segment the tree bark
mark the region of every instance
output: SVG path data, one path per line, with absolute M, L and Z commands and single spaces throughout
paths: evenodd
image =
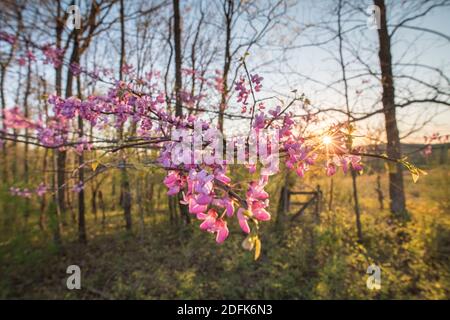
M 174 22 L 174 38 L 175 60 L 175 91 L 176 99 L 175 110 L 175 114 L 178 118 L 183 116 L 182 104 L 180 92 L 182 88 L 182 75 L 181 71 L 182 67 L 182 54 L 181 49 L 182 45 L 181 40 L 181 26 L 180 9 L 179 0 L 173 0 Z M 178 202 L 178 206 L 180 211 L 181 216 L 183 216 L 187 225 L 190 223 L 190 215 L 186 206 L 180 203 L 179 202 L 182 197 L 181 191 L 177 196 Z
M 374 0 L 374 4 L 380 8 L 380 28 L 378 29 L 379 47 L 379 58 L 382 77 L 382 89 L 383 87 L 382 98 L 383 110 L 385 118 L 385 124 L 387 140 L 387 156 L 393 159 L 397 159 L 401 158 L 401 147 L 399 133 L 396 116 L 395 95 L 392 67 L 392 62 L 390 36 L 387 27 L 387 17 L 386 8 L 384 0 Z M 389 183 L 390 209 L 394 217 L 399 218 L 407 218 L 402 170 L 401 164 L 396 164 L 389 167 Z
M 124 211 L 124 215 L 126 226 L 127 231 L 132 231 L 132 224 L 131 207 L 132 203 L 130 186 L 128 173 L 126 169 L 126 161 L 124 153 L 122 153 L 121 172 L 121 191 L 120 202 L 122 207 Z M 125 16 L 124 1 L 120 0 L 120 18 L 121 42 L 119 79 L 122 81 L 123 79 L 123 67 L 125 63 L 126 59 L 125 42 Z M 122 142 L 124 131 L 124 126 L 122 125 L 120 132 L 120 139 Z
M 84 151 L 81 151 L 78 157 L 78 180 L 82 187 L 78 194 L 78 239 L 80 243 L 87 244 L 87 238 L 85 218 L 85 206 L 84 175 Z M 75 63 L 80 64 L 79 43 L 79 35 L 77 30 L 76 32 L 73 51 L 76 53 Z M 84 134 L 84 128 L 82 116 L 78 114 L 78 129 L 79 139 L 81 140 Z M 81 75 L 77 75 L 77 94 L 79 99 L 82 99 L 82 92 L 80 76 Z
M 356 223 L 358 242 L 362 242 L 363 239 L 362 230 L 361 220 L 360 215 L 361 217 L 359 202 L 357 187 L 357 175 L 356 171 L 352 168 L 350 169 L 352 178 L 353 192 L 354 206 Z
M 182 64 L 181 41 L 181 28 L 180 13 L 179 0 L 173 0 L 174 22 L 174 37 L 175 59 L 175 92 L 176 96 L 175 115 L 181 117 L 183 113 L 182 110 L 182 103 L 180 93 L 181 88 L 182 90 L 182 79 L 181 68 Z
M 222 84 L 221 103 L 219 108 L 219 112 L 218 119 L 219 130 L 223 133 L 224 127 L 224 114 L 227 102 L 228 92 L 229 91 L 228 84 L 228 77 L 231 65 L 231 61 L 232 57 L 231 52 L 231 34 L 232 22 L 234 10 L 234 0 L 224 0 L 225 29 L 226 29 L 225 47 L 224 60 L 224 64 L 222 78 Z
M 56 203 L 57 213 L 60 217 L 63 225 L 67 223 L 66 215 L 65 196 L 65 174 L 66 152 L 63 150 L 56 150 L 56 184 L 57 188 L 56 195 Z M 61 1 L 57 1 L 56 31 L 56 45 L 57 49 L 61 49 L 62 45 L 62 36 L 64 28 L 64 23 L 62 13 Z M 55 69 L 55 88 L 57 96 L 62 96 L 62 64 Z

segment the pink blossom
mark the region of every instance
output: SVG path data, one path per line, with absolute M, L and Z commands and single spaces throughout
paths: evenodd
M 216 238 L 216 242 L 219 243 L 219 244 L 224 242 L 227 238 L 229 234 L 229 230 L 227 226 L 227 222 L 221 219 L 217 219 L 215 224 L 214 227 L 215 232 L 217 233 Z
M 254 128 L 257 129 L 264 129 L 265 125 L 265 116 L 263 112 L 260 112 L 259 115 L 256 115 L 254 124 Z
M 252 84 L 253 83 L 255 84 L 254 88 L 256 92 L 259 92 L 261 90 L 262 86 L 261 82 L 263 79 L 263 77 L 261 77 L 257 74 L 253 75 L 251 77 Z
M 176 171 L 170 171 L 169 173 L 164 180 L 164 184 L 169 188 L 168 195 L 174 195 L 179 193 L 183 184 L 182 180 L 179 173 Z
M 350 157 L 350 161 L 353 169 L 356 171 L 360 171 L 364 168 L 363 167 L 360 162 L 361 161 L 361 157 L 356 155 L 351 155 Z
M 270 214 L 265 208 L 267 207 L 268 203 L 264 201 L 253 201 L 253 203 L 251 205 L 251 212 L 253 216 L 257 219 L 261 221 L 267 221 L 271 219 L 271 215 Z
M 26 58 L 22 56 L 23 57 L 21 57 L 17 59 L 19 65 L 21 66 L 25 66 L 26 64 Z
M 217 213 L 214 209 L 210 209 L 206 215 L 200 215 L 199 219 L 203 220 L 200 226 L 201 229 L 212 233 L 216 233 L 216 242 L 221 243 L 225 241 L 229 234 L 229 232 L 226 221 L 218 217 Z
M 6 109 L 4 112 L 4 122 L 5 126 L 11 128 L 15 129 L 34 128 L 36 127 L 36 124 L 32 121 L 31 120 L 26 118 L 19 109 L 18 107 L 15 107 L 10 109 Z
M 272 118 L 277 118 L 281 112 L 281 106 L 277 106 L 275 110 L 270 110 L 269 113 L 270 114 L 274 117 Z
M 44 63 L 47 64 L 51 63 L 54 67 L 55 68 L 57 68 L 61 66 L 63 57 L 65 52 L 64 49 L 57 48 L 52 46 L 48 44 L 43 47 L 42 50 L 45 57 Z
M 262 178 L 257 182 L 253 181 L 250 184 L 249 190 L 247 192 L 247 197 L 254 199 L 263 200 L 267 199 L 269 197 L 268 193 L 264 190 L 264 186 L 266 185 L 266 180 Z M 265 177 L 267 176 L 262 176 Z
M 43 182 L 39 184 L 39 185 L 36 189 L 36 194 L 40 197 L 42 197 L 47 191 L 47 187 Z
M 79 64 L 74 62 L 72 63 L 71 63 L 69 67 L 70 69 L 70 70 L 74 76 L 79 76 L 77 75 L 81 74 L 82 70 Z
M 250 229 L 248 223 L 248 217 L 244 215 L 245 210 L 243 208 L 239 208 L 237 214 L 239 224 L 243 232 L 248 233 L 246 234 L 250 233 Z
M 330 163 L 327 164 L 326 171 L 327 176 L 333 176 L 336 172 L 336 166 L 335 164 L 330 162 Z
M 226 213 L 228 217 L 232 217 L 234 213 L 234 201 L 227 196 L 226 197 L 215 199 L 214 198 L 213 204 L 218 207 L 224 208 Z
M 255 173 L 257 168 L 256 165 L 257 164 L 250 164 L 245 166 L 248 168 L 250 174 L 251 174 Z
M 32 193 L 28 188 L 24 188 L 23 190 L 17 187 L 11 187 L 9 190 L 11 195 L 16 196 L 22 197 L 25 198 L 31 198 L 32 194 Z
M 83 182 L 80 181 L 80 182 L 74 185 L 72 189 L 72 191 L 77 193 L 81 192 L 84 188 L 84 186 Z
M 239 81 L 236 83 L 235 90 L 238 91 L 238 95 L 237 102 L 242 102 L 243 105 L 247 105 L 249 103 L 247 102 L 249 95 L 250 91 L 245 87 L 245 78 L 243 77 L 241 77 Z
M 432 147 L 429 143 L 422 152 L 423 156 L 427 157 L 431 155 L 432 153 Z
M 122 68 L 122 72 L 127 75 L 132 73 L 134 68 L 133 65 L 127 64 L 125 63 Z
M 305 165 L 302 161 L 302 163 L 299 163 L 297 166 L 296 172 L 298 176 L 303 177 L 304 177 L 305 172 L 306 170 Z
M 225 184 L 229 184 L 231 180 L 228 176 L 225 175 L 225 170 L 222 168 L 218 168 L 214 170 L 214 178 L 220 181 Z
M 204 202 L 202 203 L 198 201 L 198 200 L 193 197 L 190 197 L 188 201 L 188 205 L 189 211 L 190 213 L 195 214 L 204 213 L 207 209 L 208 205 L 206 204 L 209 204 Z
M 5 32 L 0 32 L 0 41 L 4 41 L 10 43 L 8 44 L 14 45 L 16 41 L 16 37 L 13 35 L 9 34 Z

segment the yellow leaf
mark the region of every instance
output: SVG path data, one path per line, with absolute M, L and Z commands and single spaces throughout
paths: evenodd
M 417 169 L 419 174 L 423 175 L 427 175 L 429 174 L 425 171 L 418 168 Z
M 98 161 L 94 161 L 91 165 L 92 170 L 95 171 L 96 171 L 97 167 L 98 167 L 99 163 Z
M 255 254 L 254 259 L 257 260 L 259 258 L 261 250 L 261 242 L 259 238 L 256 238 L 255 241 Z
M 418 172 L 414 171 L 411 171 L 412 178 L 414 183 L 416 183 L 418 181 L 419 177 L 419 176 Z

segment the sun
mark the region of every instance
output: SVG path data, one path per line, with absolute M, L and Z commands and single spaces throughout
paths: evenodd
M 328 145 L 332 143 L 332 138 L 329 136 L 325 135 L 322 139 L 322 141 L 324 145 Z

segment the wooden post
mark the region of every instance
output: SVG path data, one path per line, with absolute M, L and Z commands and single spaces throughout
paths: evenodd
M 379 174 L 377 177 L 377 186 L 376 191 L 378 195 L 378 199 L 380 207 L 380 210 L 384 210 L 384 197 L 381 186 L 381 178 Z
M 333 200 L 334 184 L 334 180 L 332 176 L 331 179 L 330 184 L 329 199 L 328 206 L 328 210 L 331 211 L 332 207 Z
M 321 207 L 320 205 L 322 196 L 322 192 L 320 188 L 320 185 L 317 185 L 315 199 L 315 217 L 316 223 L 320 223 L 320 213 Z

